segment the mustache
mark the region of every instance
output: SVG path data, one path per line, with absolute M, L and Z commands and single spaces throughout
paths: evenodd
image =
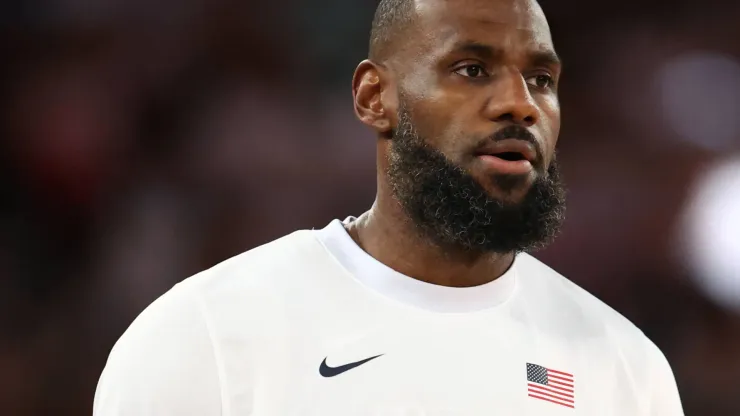
M 535 136 L 526 128 L 520 125 L 513 124 L 502 128 L 495 133 L 488 139 L 494 141 L 500 141 L 508 139 L 516 139 L 526 141 L 536 146 L 539 145 L 537 140 Z

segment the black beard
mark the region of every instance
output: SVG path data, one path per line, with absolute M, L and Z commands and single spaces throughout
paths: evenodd
M 532 251 L 542 248 L 551 242 L 559 231 L 564 219 L 565 203 L 565 192 L 556 159 L 552 161 L 545 175 L 538 177 L 520 203 L 508 203 L 492 197 L 470 174 L 447 159 L 442 153 L 428 145 L 415 131 L 409 112 L 402 110 L 399 114 L 399 126 L 393 133 L 388 173 L 394 195 L 423 237 L 440 247 L 470 251 L 504 253 Z M 504 191 L 520 182 L 520 177 L 501 176 L 492 179 Z

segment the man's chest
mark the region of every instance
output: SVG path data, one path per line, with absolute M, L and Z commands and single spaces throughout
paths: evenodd
M 598 352 L 598 345 L 581 345 L 569 341 L 536 339 L 527 334 L 501 335 L 496 332 L 480 332 L 451 328 L 390 328 L 330 335 L 302 333 L 261 340 L 260 347 L 234 361 L 239 354 L 225 354 L 224 358 L 236 364 L 228 366 L 228 394 L 233 408 L 241 408 L 253 415 L 401 415 L 427 416 L 458 415 L 594 415 L 635 416 L 640 414 L 638 400 L 629 379 L 617 360 Z

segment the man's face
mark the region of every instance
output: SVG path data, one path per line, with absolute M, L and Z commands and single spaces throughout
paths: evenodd
M 398 115 L 389 150 L 389 175 L 394 194 L 411 216 L 436 242 L 500 252 L 527 250 L 541 245 L 553 238 L 562 220 L 564 198 L 555 160 L 555 148 L 560 126 L 560 115 L 556 89 L 560 74 L 560 65 L 554 50 L 545 18 L 538 5 L 531 0 L 428 0 L 417 3 L 417 24 L 404 49 L 390 63 L 397 77 Z
M 560 113 L 557 91 L 560 69 L 544 15 L 534 0 L 426 0 L 417 2 L 417 22 L 406 43 L 391 64 L 396 73 L 399 105 L 405 107 L 412 116 L 418 135 L 453 162 L 473 176 L 490 195 L 512 202 L 520 201 L 537 178 L 544 176 L 553 159 L 560 126 Z M 503 137 L 494 137 L 503 129 L 514 125 L 522 128 L 503 133 Z M 510 178 L 503 183 L 511 186 L 501 186 L 501 177 Z M 505 138 L 519 139 L 502 143 Z

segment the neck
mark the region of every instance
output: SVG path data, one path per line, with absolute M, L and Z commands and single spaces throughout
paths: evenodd
M 382 197 L 380 193 L 371 209 L 347 226 L 347 230 L 356 243 L 374 258 L 400 273 L 422 281 L 437 285 L 453 287 L 470 287 L 484 284 L 496 279 L 507 271 L 514 259 L 513 252 L 507 254 L 474 252 L 439 247 L 426 239 L 418 233 L 412 221 L 406 216 L 398 202 L 392 197 Z

